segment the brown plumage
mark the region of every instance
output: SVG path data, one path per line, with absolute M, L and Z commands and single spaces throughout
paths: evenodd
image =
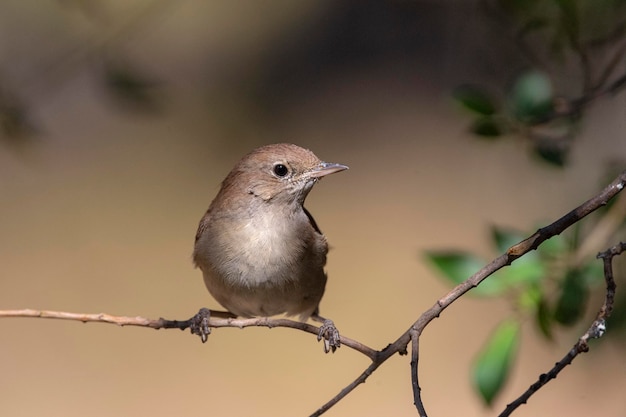
M 323 176 L 347 169 L 344 165 L 323 162 L 310 151 L 291 144 L 275 144 L 258 148 L 242 158 L 224 180 L 220 190 L 200 222 L 196 236 L 193 258 L 196 265 L 202 270 L 206 286 L 215 299 L 230 312 L 242 317 L 269 316 L 280 314 L 299 315 L 302 321 L 317 313 L 318 305 L 323 295 L 327 278 L 324 269 L 328 247 L 326 239 L 309 213 L 303 206 L 306 197 L 316 182 Z

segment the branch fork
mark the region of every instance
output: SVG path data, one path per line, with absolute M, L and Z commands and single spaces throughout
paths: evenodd
M 418 376 L 419 354 L 419 339 L 426 326 L 456 300 L 494 273 L 537 247 L 548 239 L 559 234 L 588 215 L 606 204 L 622 190 L 626 184 L 626 170 L 598 194 L 551 224 L 538 230 L 531 236 L 516 244 L 446 294 L 420 316 L 396 340 L 380 350 L 374 349 L 356 340 L 338 335 L 338 342 L 368 357 L 371 361 L 370 365 L 349 384 L 310 416 L 320 416 L 364 382 L 380 366 L 395 354 L 404 355 L 409 353 L 409 344 L 411 357 L 410 365 L 414 402 L 420 417 L 427 417 L 421 394 Z M 0 311 L 0 317 L 20 317 L 49 318 L 90 322 L 112 323 L 121 326 L 137 326 L 158 329 L 178 328 L 182 330 L 189 328 L 205 342 L 212 329 L 222 327 L 287 327 L 307 332 L 319 337 L 321 328 L 310 324 L 283 318 L 237 318 L 230 313 L 203 309 L 195 316 L 184 321 L 138 317 L 115 316 L 103 313 L 91 314 L 25 309 Z M 605 279 L 607 288 L 605 298 L 595 320 L 565 356 L 547 372 L 540 375 L 537 380 L 519 397 L 508 405 L 499 417 L 509 416 L 518 406 L 526 403 L 531 396 L 556 376 L 580 354 L 589 350 L 589 340 L 602 337 L 606 330 L 606 320 L 612 312 L 616 286 L 614 281 L 612 264 L 613 258 L 626 251 L 626 243 L 619 243 L 596 256 L 603 261 Z

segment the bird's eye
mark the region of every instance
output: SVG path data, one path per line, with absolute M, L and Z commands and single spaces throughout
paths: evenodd
M 275 166 L 274 164 L 273 170 L 274 174 L 279 177 L 285 177 L 288 173 L 289 171 L 287 167 L 283 164 L 276 164 Z

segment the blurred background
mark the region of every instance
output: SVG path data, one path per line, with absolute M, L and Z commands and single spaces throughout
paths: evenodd
M 202 306 L 217 308 L 190 259 L 197 224 L 231 167 L 244 154 L 262 144 L 288 141 L 311 149 L 323 160 L 349 165 L 350 170 L 320 182 L 306 202 L 332 246 L 327 267 L 329 281 L 320 313 L 333 319 L 342 333 L 380 350 L 393 340 L 452 286 L 425 258 L 425 251 L 460 250 L 487 260 L 498 254 L 491 242 L 490 227 L 497 225 L 528 234 L 578 205 L 607 185 L 608 171 L 626 167 L 626 101 L 620 93 L 626 19 L 623 2 L 546 2 L 484 1 L 194 1 L 4 0 L 0 12 L 0 309 L 31 308 L 186 320 Z M 326 356 L 313 336 L 288 329 L 217 329 L 205 345 L 187 333 L 35 319 L 1 319 L 0 328 L 0 416 L 198 416 L 213 415 L 308 416 L 366 368 L 368 360 L 347 348 Z M 509 293 L 487 298 L 463 297 L 426 328 L 421 340 L 420 381 L 428 415 L 494 416 L 564 355 L 586 328 L 602 300 L 602 285 L 594 286 L 581 310 L 584 318 L 542 334 L 532 313 L 521 312 Z M 513 415 L 519 416 L 584 415 L 626 415 L 624 338 L 611 337 L 610 333 Z M 329 416 L 414 416 L 408 357 L 394 357 L 329 412 Z M 519 345 L 505 386 L 488 408 L 471 383 L 472 364 L 499 322 L 515 316 L 521 326 Z M 589 249 L 592 256 L 619 240 L 615 234 Z

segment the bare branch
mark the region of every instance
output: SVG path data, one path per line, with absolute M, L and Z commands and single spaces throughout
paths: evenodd
M 365 382 L 368 377 L 387 359 L 381 360 L 375 359 L 359 376 L 330 400 L 317 410 L 313 413 L 312 413 L 310 417 L 318 417 L 327 411 L 351 392 L 359 385 Z
M 507 417 L 516 409 L 521 405 L 526 403 L 530 397 L 551 380 L 556 378 L 559 373 L 568 365 L 581 353 L 587 352 L 589 349 L 588 340 L 602 337 L 606 329 L 606 320 L 611 314 L 613 307 L 616 285 L 613 277 L 612 264 L 612 260 L 614 256 L 618 255 L 626 250 L 626 243 L 623 242 L 596 256 L 603 259 L 604 267 L 604 274 L 607 287 L 604 302 L 597 315 L 596 318 L 589 328 L 579 339 L 569 352 L 550 370 L 546 373 L 540 375 L 537 381 L 533 384 L 519 397 L 508 405 L 498 417 Z
M 579 245 L 574 254 L 571 263 L 574 267 L 579 267 L 599 248 L 607 246 L 610 239 L 621 226 L 626 216 L 626 194 L 622 194 L 601 217 L 590 232 Z
M 537 247 L 546 240 L 559 234 L 605 204 L 626 187 L 626 171 L 624 171 L 598 194 L 546 227 L 540 229 L 531 236 L 508 249 L 506 253 L 493 260 L 465 281 L 458 285 L 440 299 L 420 316 L 407 331 L 402 334 L 397 340 L 382 350 L 367 370 L 335 397 L 319 409 L 313 416 L 318 416 L 336 403 L 335 399 L 338 397 L 342 398 L 359 385 L 364 382 L 371 373 L 390 357 L 397 353 L 406 354 L 408 345 L 414 332 L 416 332 L 418 338 L 429 323 L 440 315 L 442 311 L 468 291 L 477 286 L 485 279 L 503 267 L 509 265 L 515 260 Z M 414 389 L 415 404 L 421 404 L 421 389 Z M 414 374 L 416 379 L 418 369 L 412 369 Z M 413 349 L 419 350 L 418 344 L 414 344 Z M 414 356 L 418 358 L 419 352 L 415 352 Z M 414 366 L 417 368 L 417 361 Z
M 624 73 L 610 83 L 603 85 L 592 91 L 589 91 L 577 98 L 571 99 L 567 99 L 562 97 L 558 98 L 558 105 L 554 106 L 554 109 L 543 116 L 535 119 L 530 123 L 530 127 L 543 125 L 558 119 L 565 119 L 579 115 L 592 103 L 598 99 L 610 95 L 614 95 L 620 92 L 626 85 L 626 73 Z
M 103 313 L 89 314 L 41 310 L 27 309 L 20 310 L 4 310 L 0 311 L 0 317 L 22 317 L 59 319 L 85 322 L 98 322 L 116 324 L 120 326 L 133 326 L 148 327 L 156 329 L 165 328 L 161 320 L 154 320 L 141 317 L 115 316 Z
M 181 321 L 163 319 L 151 319 L 138 316 L 134 317 L 118 316 L 103 313 L 89 314 L 27 309 L 21 310 L 0 310 L 0 317 L 23 317 L 60 319 L 87 322 L 95 322 L 116 324 L 120 326 L 133 326 L 146 327 L 154 329 L 169 329 L 176 328 L 184 330 L 190 327 L 193 318 Z M 231 313 L 211 310 L 211 316 L 208 322 L 209 327 L 213 328 L 232 327 L 236 328 L 255 327 L 266 327 L 270 328 L 279 327 L 298 329 L 318 336 L 319 328 L 310 324 L 283 318 L 234 318 Z M 359 352 L 373 360 L 377 355 L 377 351 L 355 340 L 341 336 L 341 344 L 349 347 Z
M 419 355 L 419 339 L 420 333 L 414 328 L 412 328 L 410 333 L 411 337 L 411 343 L 412 347 L 411 352 L 411 367 L 412 385 L 414 396 L 414 404 L 418 411 L 420 417 L 428 417 L 420 395 L 421 389 L 419 385 L 418 369 Z
M 367 356 L 372 362 L 362 373 L 330 400 L 313 413 L 312 416 L 320 416 L 360 385 L 389 358 L 396 354 L 405 355 L 411 341 L 411 373 L 415 404 L 420 416 L 426 416 L 418 380 L 419 339 L 425 327 L 452 303 L 492 274 L 534 249 L 546 240 L 559 234 L 591 213 L 604 205 L 621 191 L 626 184 L 626 170 L 610 184 L 598 194 L 551 224 L 538 230 L 534 234 L 509 248 L 504 254 L 496 258 L 462 283 L 458 285 L 446 294 L 427 310 L 397 339 L 382 350 L 375 350 L 355 340 L 341 336 L 341 344 L 349 347 Z M 507 416 L 516 408 L 527 401 L 531 395 L 552 379 L 580 353 L 588 350 L 588 339 L 600 337 L 604 331 L 604 321 L 610 314 L 612 308 L 615 289 L 612 272 L 612 258 L 626 250 L 626 244 L 622 243 L 597 256 L 604 260 L 607 283 L 607 293 L 605 302 L 597 318 L 589 329 L 567 355 L 548 374 L 543 374 L 529 390 L 508 406 L 502 416 Z M 158 329 L 177 328 L 184 330 L 192 326 L 194 318 L 182 321 L 161 319 L 156 320 L 140 317 L 113 316 L 108 314 L 84 314 L 27 309 L 0 311 L 0 317 L 27 317 L 50 318 L 89 322 L 113 323 L 122 326 L 137 326 Z M 301 330 L 317 336 L 319 332 L 318 327 L 302 322 L 281 318 L 253 318 L 247 319 L 235 318 L 228 312 L 211 311 L 206 323 L 209 328 L 230 327 L 242 328 L 254 326 L 259 327 L 286 327 Z
M 615 52 L 603 70 L 594 88 L 598 89 L 605 85 L 608 81 L 618 66 L 623 60 L 624 56 L 626 53 L 626 42 L 621 42 L 621 45 L 618 46 Z

